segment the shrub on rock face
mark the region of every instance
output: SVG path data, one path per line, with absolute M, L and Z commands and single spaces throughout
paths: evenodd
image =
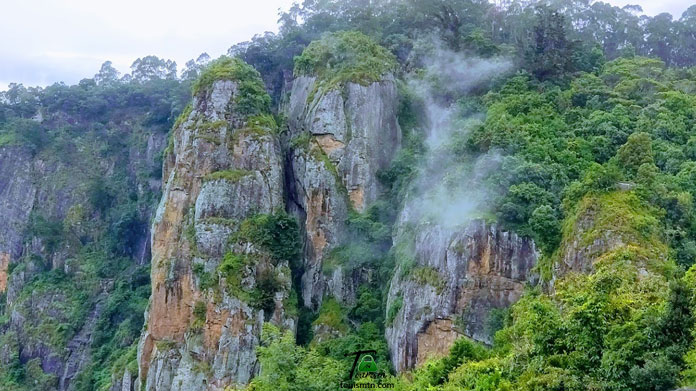
M 239 230 L 233 239 L 239 241 L 244 241 L 256 244 L 262 249 L 270 253 L 274 261 L 289 261 L 292 265 L 296 262 L 300 254 L 301 246 L 299 228 L 296 220 L 284 212 L 280 211 L 273 214 L 259 214 L 251 217 L 241 222 Z
M 332 85 L 348 82 L 353 82 L 365 85 L 378 81 L 386 74 L 392 72 L 397 68 L 396 59 L 390 52 L 362 33 L 354 31 L 345 31 L 327 34 L 321 39 L 310 43 L 300 56 L 295 57 L 295 67 L 294 71 L 296 75 L 316 75 L 320 79 L 328 81 Z

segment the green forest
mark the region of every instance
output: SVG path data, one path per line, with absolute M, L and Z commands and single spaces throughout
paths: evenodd
M 279 32 L 256 35 L 251 41 L 235 44 L 218 60 L 203 54 L 178 71 L 175 63 L 152 55 L 136 60 L 124 77 L 107 60 L 97 74 L 74 85 L 59 83 L 43 88 L 13 84 L 0 95 L 0 151 L 19 150 L 25 159 L 42 162 L 44 178 L 30 178 L 52 190 L 29 212 L 17 259 L 12 258 L 7 269 L 8 281 L 21 289 L 0 292 L 0 390 L 109 391 L 125 371 L 138 375 L 138 348 L 151 293 L 149 256 L 143 257 L 142 238 L 149 235 L 162 191 L 159 184 L 175 151 L 174 131 L 198 108 L 195 99 L 220 80 L 237 80 L 241 96 L 234 102 L 260 138 L 272 133 L 284 148 L 315 151 L 309 136 L 290 136 L 286 111 L 293 77 L 312 76 L 319 80 L 309 99 L 350 83 L 368 86 L 391 74 L 398 88 L 398 120 L 402 135 L 401 146 L 388 168 L 377 172 L 382 192 L 364 211 L 350 209 L 345 223 L 350 240 L 330 251 L 323 265 L 324 275 L 340 270 L 369 270 L 372 280 L 359 286 L 352 306 L 328 296 L 316 310 L 302 304 L 303 222 L 289 209 L 242 220 L 230 241 L 249 242 L 269 253 L 275 265 L 287 261 L 293 286 L 285 307 L 296 319 L 295 330 L 265 322 L 256 353 L 260 370 L 247 384 L 225 385 L 228 390 L 269 391 L 319 391 L 336 389 L 351 371 L 354 351 L 371 350 L 382 378 L 358 378 L 356 388 L 376 383 L 404 391 L 505 390 L 669 390 L 696 385 L 696 4 L 681 15 L 643 16 L 637 6 L 618 7 L 588 0 L 506 1 L 464 0 L 306 0 L 279 14 Z M 493 157 L 499 168 L 477 173 L 477 187 L 486 198 L 475 216 L 534 242 L 540 256 L 534 269 L 539 281 L 527 282 L 520 299 L 510 307 L 491 311 L 491 344 L 461 336 L 444 356 L 432 358 L 410 370 L 398 372 L 392 365 L 385 330 L 391 327 L 403 305 L 403 298 L 388 299 L 389 285 L 397 272 L 436 289 L 441 279 L 437 270 L 415 265 L 408 234 L 396 234 L 400 212 L 425 177 L 437 178 L 445 190 L 459 191 L 484 157 Z M 214 271 L 194 264 L 192 274 L 212 293 L 221 282 L 240 299 L 272 312 L 279 281 L 263 279 L 254 291 L 245 291 L 241 272 L 252 259 L 229 251 Z M 435 66 L 443 54 L 490 64 L 506 63 L 505 70 L 461 89 L 451 88 L 459 73 L 440 78 L 449 68 Z M 85 363 L 66 388 L 42 358 L 65 359 L 70 343 L 89 323 L 92 337 L 81 358 Z M 429 142 L 428 106 L 436 104 L 453 111 L 450 135 L 436 147 Z M 241 181 L 249 171 L 231 170 L 210 173 L 202 181 Z M 200 300 L 192 311 L 200 326 L 206 321 L 206 304 Z M 340 177 L 327 154 L 316 157 Z M 583 257 L 590 259 L 589 266 L 567 263 Z M 318 332 L 323 326 L 335 331 L 329 338 Z M 441 166 L 427 165 L 434 156 L 441 156 Z M 22 331 L 11 325 L 22 318 Z M 188 226 L 183 235 L 196 236 Z M 429 96 L 416 87 L 426 85 Z M 609 249 L 595 250 L 610 241 Z

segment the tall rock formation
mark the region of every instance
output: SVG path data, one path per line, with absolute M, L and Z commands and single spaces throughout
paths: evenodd
M 246 383 L 258 370 L 255 348 L 258 344 L 263 321 L 269 321 L 293 329 L 294 321 L 287 313 L 284 305 L 290 294 L 290 270 L 286 259 L 278 259 L 243 229 L 253 230 L 259 216 L 270 216 L 284 209 L 282 158 L 274 121 L 267 111 L 269 99 L 263 89 L 253 89 L 261 83 L 258 73 L 238 59 L 224 59 L 212 65 L 197 87 L 191 110 L 186 112 L 173 131 L 173 147 L 166 157 L 164 172 L 164 192 L 152 226 L 152 297 L 147 317 L 147 327 L 138 348 L 139 378 L 144 390 L 166 390 L 223 389 L 229 385 Z
M 398 100 L 396 84 L 392 76 L 387 74 L 377 81 L 364 85 L 348 82 L 325 89 L 316 76 L 299 76 L 293 83 L 288 109 L 288 117 L 291 139 L 290 163 L 292 172 L 291 197 L 298 214 L 302 218 L 306 234 L 304 261 L 305 272 L 302 278 L 302 298 L 305 306 L 316 309 L 327 292 L 343 303 L 354 300 L 356 286 L 352 276 L 344 276 L 340 268 L 327 278 L 322 271 L 323 261 L 330 251 L 345 240 L 345 222 L 351 210 L 361 212 L 380 195 L 377 172 L 388 167 L 401 142 L 401 133 L 396 116 Z

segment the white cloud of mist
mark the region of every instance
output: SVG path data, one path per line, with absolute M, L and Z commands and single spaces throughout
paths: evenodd
M 503 75 L 512 68 L 512 60 L 500 57 L 486 59 L 461 53 L 457 53 L 446 49 L 437 41 L 427 44 L 427 55 L 423 56 L 424 72 L 418 76 L 408 80 L 409 88 L 424 101 L 427 114 L 427 144 L 432 149 L 436 149 L 450 137 L 451 132 L 456 130 L 453 115 L 456 115 L 457 107 L 451 102 L 443 101 L 443 96 L 456 97 L 465 96 L 473 89 L 497 76 Z M 438 94 L 433 94 L 436 89 Z
M 486 59 L 452 52 L 435 45 L 434 51 L 426 57 L 424 73 L 409 80 L 409 86 L 423 102 L 427 119 L 426 140 L 428 151 L 400 218 L 401 223 L 436 224 L 449 228 L 464 224 L 472 218 L 485 216 L 489 198 L 480 181 L 501 166 L 501 157 L 493 152 L 483 156 L 474 161 L 467 161 L 450 150 L 453 142 L 463 140 L 472 129 L 482 124 L 484 114 L 478 113 L 462 115 L 462 111 L 456 100 L 447 97 L 463 98 L 474 89 L 512 71 L 512 62 L 505 58 Z

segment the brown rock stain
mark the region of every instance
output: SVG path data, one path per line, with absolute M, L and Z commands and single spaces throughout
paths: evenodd
M 454 343 L 462 334 L 456 331 L 453 327 L 453 322 L 449 319 L 436 319 L 429 323 L 425 330 L 417 335 L 417 350 L 416 365 L 422 364 L 429 359 L 442 357 L 448 355 L 451 347 Z
M 344 148 L 344 143 L 340 141 L 336 140 L 332 134 L 322 134 L 317 136 L 316 134 L 315 139 L 323 151 L 328 155 L 337 150 Z
M 358 186 L 357 188 L 349 190 L 349 198 L 353 207 L 358 211 L 362 212 L 365 206 L 364 195 L 364 190 L 362 186 Z
M 214 353 L 218 348 L 218 344 L 221 337 L 223 329 L 230 315 L 230 311 L 228 310 L 217 311 L 212 303 L 208 303 L 207 308 L 206 320 L 204 330 L 204 345 L 207 350 Z
M 152 305 L 149 314 L 149 320 L 148 324 L 150 333 L 155 340 L 167 339 L 168 340 L 183 341 L 184 334 L 188 328 L 194 301 L 194 293 L 192 287 L 192 282 L 188 274 L 182 274 L 177 280 L 171 281 L 153 281 L 153 288 Z
M 325 198 L 323 189 L 313 189 L 309 195 L 307 205 L 307 232 L 315 254 L 319 255 L 322 253 L 328 242 L 323 227 L 322 218 L 328 216 L 328 203 Z
M 151 357 L 152 356 L 152 352 L 154 348 L 154 341 L 151 335 L 147 333 L 144 338 L 142 345 L 141 355 L 139 363 L 140 373 L 146 375 L 149 370 Z
M 479 248 L 479 253 L 473 258 L 469 260 L 468 267 L 468 275 L 474 275 L 481 276 L 490 274 L 491 270 L 491 264 L 490 266 L 491 256 L 491 247 L 489 242 Z M 471 243 L 470 246 L 477 247 L 475 243 Z
M 0 294 L 6 291 L 7 287 L 8 275 L 8 271 L 10 259 L 10 253 L 0 253 Z

